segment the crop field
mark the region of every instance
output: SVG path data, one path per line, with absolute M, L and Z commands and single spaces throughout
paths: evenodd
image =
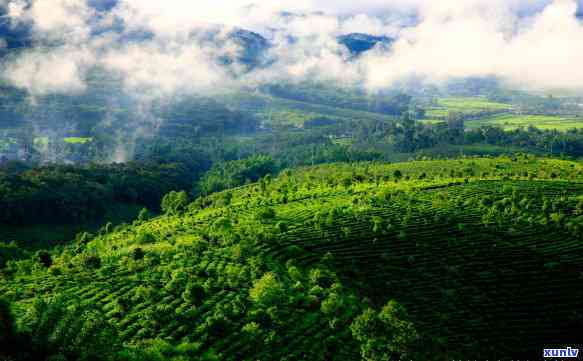
M 64 142 L 70 144 L 85 144 L 89 143 L 93 141 L 93 139 L 89 137 L 67 137 L 63 139 Z
M 465 124 L 468 129 L 473 129 L 485 126 L 495 126 L 504 128 L 506 130 L 513 130 L 522 127 L 526 128 L 530 126 L 533 126 L 540 129 L 565 131 L 570 129 L 583 128 L 583 119 L 577 118 L 566 118 L 558 116 L 534 115 L 525 115 L 502 114 L 494 116 L 468 121 Z
M 102 232 L 75 251 L 66 251 L 48 271 L 25 261 L 18 266 L 29 271 L 25 275 L 0 281 L 0 293 L 25 310 L 39 293 L 60 294 L 67 302 L 95 305 L 120 331 L 121 339 L 134 346 L 154 337 L 190 350 L 190 357 L 203 359 L 212 355 L 222 360 L 321 360 L 332 351 L 335 360 L 358 360 L 358 347 L 347 326 L 362 309 L 355 300 L 364 299 L 374 308 L 394 298 L 406 307 L 419 334 L 415 347 L 421 360 L 434 359 L 437 353 L 455 359 L 485 358 L 508 359 L 538 349 L 543 343 L 576 339 L 582 322 L 583 218 L 583 163 L 523 156 L 394 163 L 333 164 L 287 170 L 278 177 L 209 196 L 180 213 L 161 216 Z M 288 295 L 265 310 L 255 298 L 256 279 L 274 272 Z M 100 266 L 93 269 L 86 267 L 88 256 L 100 258 Z M 331 313 L 328 308 L 337 299 L 342 300 Z
M 446 117 L 450 111 L 457 112 L 469 115 L 478 114 L 484 112 L 502 112 L 509 111 L 513 108 L 511 104 L 492 102 L 484 98 L 474 97 L 453 97 L 449 98 L 439 98 L 436 105 L 427 109 L 426 118 L 431 119 L 442 119 Z

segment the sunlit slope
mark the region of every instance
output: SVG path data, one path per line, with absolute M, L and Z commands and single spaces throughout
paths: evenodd
M 420 335 L 416 349 L 420 359 L 466 358 L 493 355 L 500 359 L 539 350 L 540 345 L 557 341 L 574 341 L 582 327 L 583 245 L 580 238 L 583 225 L 583 165 L 568 161 L 516 158 L 425 161 L 396 164 L 339 164 L 285 171 L 280 177 L 197 200 L 185 211 L 105 232 L 86 244 L 81 239 L 76 249 L 66 250 L 49 270 L 23 262 L 19 267 L 29 267 L 32 275 L 23 279 L 7 278 L 0 291 L 25 308 L 36 294 L 62 293 L 64 297 L 97 306 L 119 328 L 122 339 L 132 344 L 155 337 L 191 347 L 200 358 L 213 354 L 228 360 L 255 359 L 267 360 L 326 359 L 358 360 L 358 345 L 352 338 L 349 325 L 367 303 L 376 308 L 395 298 L 406 307 Z M 270 271 L 277 277 L 280 293 L 258 300 L 251 290 Z

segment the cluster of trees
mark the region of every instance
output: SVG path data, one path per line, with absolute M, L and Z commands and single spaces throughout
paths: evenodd
M 75 166 L 58 165 L 26 169 L 3 168 L 0 172 L 0 222 L 7 224 L 22 225 L 43 223 L 72 224 L 100 220 L 113 204 L 131 204 L 140 205 L 154 211 L 159 210 L 160 202 L 163 196 L 172 190 L 190 188 L 193 177 L 192 173 L 181 164 L 128 163 L 124 164 Z
M 10 303 L 0 298 L 0 359 L 7 361 L 152 361 L 181 361 L 193 358 L 197 345 L 185 343 L 174 345 L 158 339 L 143 343 L 138 347 L 124 345 L 120 340 L 120 333 L 116 327 L 98 307 L 82 304 L 78 301 L 68 302 L 62 295 L 50 298 L 36 298 L 24 316 L 18 319 L 18 327 Z M 210 355 L 198 359 L 208 361 L 218 359 Z
M 533 150 L 543 152 L 552 155 L 566 155 L 576 157 L 583 156 L 583 130 L 579 129 L 574 129 L 564 132 L 556 130 L 542 130 L 534 127 L 522 128 L 510 131 L 504 131 L 503 129 L 495 127 L 483 127 L 479 129 L 466 132 L 464 140 L 465 144 L 485 144 L 520 147 L 526 150 Z
M 381 122 L 356 124 L 350 134 L 356 144 L 368 144 L 373 147 L 381 142 L 389 143 L 398 152 L 410 153 L 444 144 L 470 145 L 483 144 L 521 148 L 527 151 L 532 151 L 554 155 L 565 155 L 577 157 L 583 155 L 583 130 L 575 129 L 564 131 L 540 129 L 532 126 L 508 131 L 498 127 L 486 126 L 470 130 L 464 129 L 464 119 L 452 113 L 447 124 L 427 125 L 417 121 L 413 113 L 405 112 L 400 121 L 392 123 L 385 123 Z
M 375 112 L 392 115 L 399 115 L 408 110 L 412 97 L 404 93 L 386 94 L 385 93 L 372 96 L 359 91 L 355 91 L 327 86 L 315 83 L 307 83 L 305 84 L 276 84 L 265 86 L 263 90 L 278 97 L 313 103 L 329 105 L 334 107 Z
M 198 189 L 201 194 L 206 195 L 226 189 L 232 188 L 256 181 L 268 174 L 274 174 L 277 169 L 275 162 L 270 156 L 264 155 L 257 155 L 243 160 L 226 162 L 222 162 L 215 164 L 209 172 L 205 173 L 198 183 Z

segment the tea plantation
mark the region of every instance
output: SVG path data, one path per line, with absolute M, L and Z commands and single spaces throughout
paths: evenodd
M 79 234 L 75 243 L 29 259 L 9 262 L 0 275 L 0 296 L 10 303 L 18 333 L 31 336 L 28 354 L 20 349 L 6 355 L 8 359 L 29 359 L 37 352 L 70 359 L 85 341 L 101 347 L 95 354 L 111 359 L 242 360 L 383 360 L 523 359 L 530 355 L 539 356 L 543 345 L 582 342 L 583 310 L 583 163 L 523 156 L 423 161 L 390 164 L 378 163 L 334 164 L 285 170 L 279 176 L 198 199 L 187 205 L 178 192 L 164 199 L 165 215 L 150 219 L 144 213 L 131 224 L 104 228 L 97 234 Z

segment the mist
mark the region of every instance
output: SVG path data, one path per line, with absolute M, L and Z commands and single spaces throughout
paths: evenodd
M 85 91 L 87 75 L 91 69 L 98 68 L 119 76 L 128 93 L 168 95 L 177 92 L 201 93 L 213 89 L 255 86 L 276 81 L 300 81 L 309 80 L 331 81 L 344 86 L 363 86 L 370 92 L 385 88 L 411 77 L 419 78 L 428 83 L 441 83 L 452 77 L 494 76 L 511 85 L 534 89 L 562 89 L 579 90 L 583 81 L 580 65 L 583 59 L 583 46 L 576 45 L 583 36 L 583 26 L 576 16 L 579 4 L 574 0 L 534 1 L 488 1 L 480 0 L 431 2 L 422 0 L 366 1 L 358 6 L 348 1 L 286 1 L 251 4 L 247 1 L 199 1 L 195 2 L 124 0 L 99 8 L 100 1 L 68 0 L 13 0 L 3 3 L 11 23 L 31 26 L 36 43 L 43 46 L 26 50 L 4 61 L 1 76 L 8 82 L 33 94 L 76 93 Z M 221 64 L 216 59 L 227 56 L 234 57 L 244 51 L 240 45 L 228 39 L 229 32 L 237 28 L 253 30 L 267 38 L 271 45 L 263 56 L 267 65 L 248 71 L 241 63 Z M 394 38 L 396 42 L 390 49 L 378 47 L 355 59 L 337 40 L 337 36 L 350 33 L 363 33 Z

